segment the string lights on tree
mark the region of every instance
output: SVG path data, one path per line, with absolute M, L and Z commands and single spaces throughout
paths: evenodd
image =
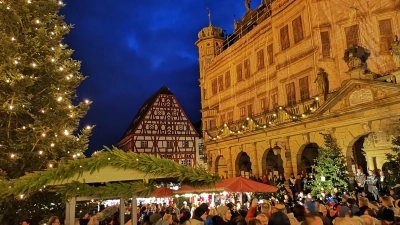
M 6 174 L 5 179 L 16 179 L 28 172 L 52 169 L 56 168 L 63 159 L 84 158 L 83 152 L 88 148 L 88 139 L 94 126 L 80 128 L 80 120 L 86 115 L 92 101 L 77 99 L 76 89 L 85 78 L 80 72 L 80 62 L 71 58 L 73 51 L 63 41 L 63 37 L 70 32 L 72 25 L 64 23 L 64 17 L 59 15 L 59 11 L 64 5 L 62 1 L 50 0 L 0 0 L 0 9 L 1 13 L 0 28 L 0 88 L 2 92 L 0 96 L 1 105 L 0 110 L 0 142 L 1 146 L 0 159 L 0 167 Z M 1 224 L 10 224 L 5 219 L 17 218 L 16 214 L 3 215 Z M 4 209 L 3 210 L 8 212 L 27 211 L 41 213 L 40 209 L 28 210 Z M 30 201 L 26 195 L 23 200 Z

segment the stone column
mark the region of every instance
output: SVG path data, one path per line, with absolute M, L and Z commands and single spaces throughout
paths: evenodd
M 228 147 L 227 150 L 228 151 L 227 154 L 225 154 L 227 158 L 226 159 L 227 164 L 228 176 L 227 178 L 232 178 L 234 177 L 234 173 L 233 168 L 234 162 L 232 162 L 232 155 L 233 147 Z
M 251 165 L 252 173 L 252 174 L 258 177 L 260 176 L 258 164 L 257 145 L 256 147 L 257 143 L 255 141 L 253 144 L 249 144 L 247 145 L 249 148 L 251 162 L 252 166 Z

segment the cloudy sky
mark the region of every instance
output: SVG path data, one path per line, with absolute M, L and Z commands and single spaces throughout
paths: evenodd
M 90 143 L 89 151 L 92 152 L 117 143 L 144 101 L 165 84 L 175 95 L 192 122 L 200 121 L 200 99 L 198 53 L 195 44 L 198 32 L 204 27 L 208 26 L 207 7 L 211 8 L 212 24 L 219 27 L 232 34 L 234 14 L 239 19 L 245 12 L 244 0 L 69 0 L 63 0 L 67 4 L 60 13 L 65 16 L 65 22 L 76 25 L 65 39 L 67 44 L 75 51 L 72 58 L 83 61 L 81 71 L 87 78 L 78 89 L 78 95 L 80 99 L 91 99 L 93 103 L 88 115 L 81 121 L 82 126 L 91 125 L 96 125 Z M 260 0 L 254 0 L 250 6 L 254 9 L 260 4 Z

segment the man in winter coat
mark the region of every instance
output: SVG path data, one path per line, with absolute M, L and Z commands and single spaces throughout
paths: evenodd
M 227 206 L 222 205 L 217 208 L 218 215 L 217 215 L 212 218 L 213 222 L 214 225 L 232 225 L 232 223 L 231 219 L 232 215 L 231 212 Z

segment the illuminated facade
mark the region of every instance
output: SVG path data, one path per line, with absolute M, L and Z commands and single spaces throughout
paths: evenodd
M 235 29 L 232 35 L 225 36 L 221 29 L 210 24 L 199 32 L 197 46 L 199 51 L 200 79 L 203 127 L 205 146 L 210 171 L 229 177 L 250 174 L 258 176 L 283 173 L 287 179 L 291 173 L 309 173 L 314 159 L 318 155 L 317 150 L 324 142 L 322 133 L 330 133 L 336 140 L 346 156 L 350 177 L 356 168 L 382 169 L 385 159 L 385 153 L 390 151 L 392 136 L 398 134 L 400 111 L 400 101 L 399 42 L 393 37 L 400 32 L 400 20 L 399 9 L 394 1 L 388 0 L 375 1 L 369 0 L 362 4 L 358 1 L 306 0 L 276 0 L 271 2 L 266 1 L 253 10 L 249 11 L 242 17 L 242 21 L 235 21 Z
M 188 118 L 175 96 L 167 87 L 164 86 L 144 102 L 126 131 L 122 139 L 118 144 L 119 148 L 128 152 L 143 153 L 157 155 L 162 158 L 172 159 L 182 165 L 194 166 L 197 164 L 199 140 L 199 135 Z

